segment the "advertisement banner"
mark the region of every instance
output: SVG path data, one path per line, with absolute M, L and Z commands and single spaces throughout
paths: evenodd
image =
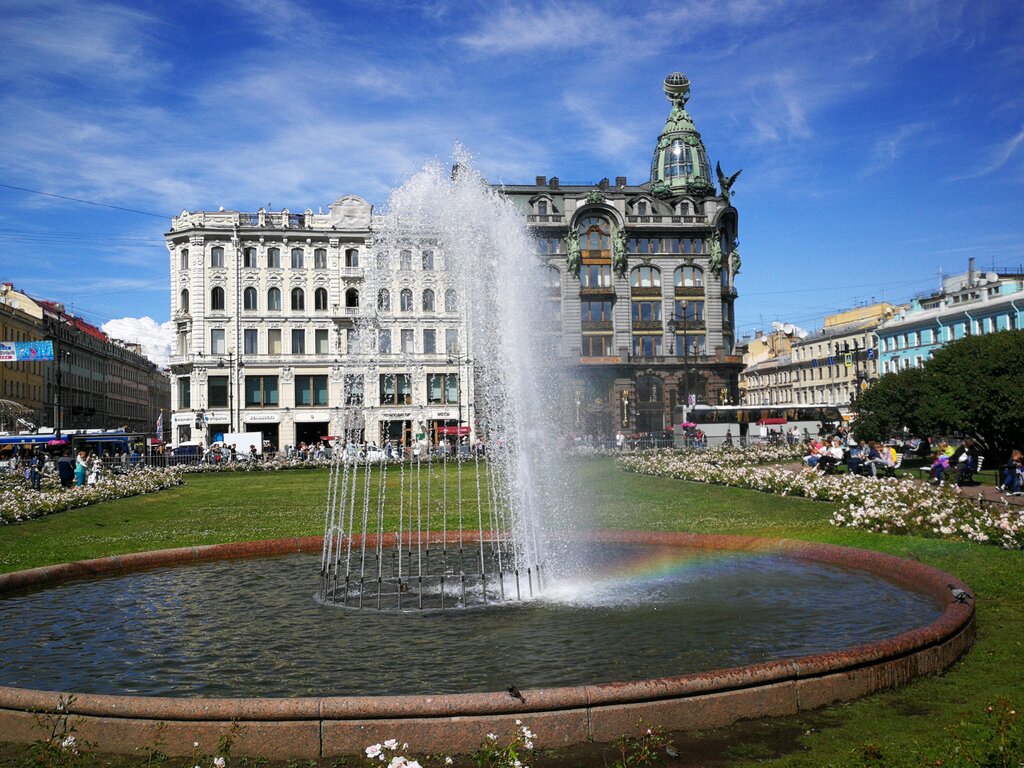
M 0 342 L 0 362 L 19 362 L 52 361 L 54 358 L 53 341 L 36 341 L 34 342 Z

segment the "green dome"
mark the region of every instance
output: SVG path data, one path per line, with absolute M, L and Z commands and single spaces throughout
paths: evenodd
M 681 73 L 675 72 L 665 78 L 663 89 L 672 106 L 671 110 L 653 155 L 650 178 L 654 195 L 666 197 L 687 193 L 701 195 L 714 194 L 706 152 L 699 133 L 685 107 L 690 94 L 690 81 Z

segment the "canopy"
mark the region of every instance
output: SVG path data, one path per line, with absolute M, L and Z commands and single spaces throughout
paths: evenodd
M 767 418 L 761 419 L 756 422 L 757 425 L 780 425 L 788 423 L 786 418 L 777 418 Z
M 471 430 L 469 426 L 442 426 L 437 428 L 438 435 L 448 435 L 465 436 L 470 434 Z
M 54 439 L 53 434 L 39 434 L 35 435 L 24 435 L 0 436 L 0 445 L 43 445 L 47 444 Z
M 690 421 L 685 421 L 687 422 L 682 422 L 679 426 L 684 429 L 696 428 L 697 424 Z

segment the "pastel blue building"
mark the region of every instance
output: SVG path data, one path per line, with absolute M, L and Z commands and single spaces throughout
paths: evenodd
M 943 278 L 941 290 L 933 294 L 917 298 L 877 329 L 880 375 L 912 367 L 922 367 L 938 347 L 969 335 L 977 335 L 1024 328 L 1024 275 L 1020 272 L 977 272 L 972 257 L 967 273 Z

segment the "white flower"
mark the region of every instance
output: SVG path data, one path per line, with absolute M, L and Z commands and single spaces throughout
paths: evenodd
M 488 733 L 486 737 L 488 737 L 486 738 L 491 741 L 495 741 L 498 739 L 497 738 L 496 734 L 492 733 Z
M 382 745 L 378 743 L 370 746 L 365 749 L 366 756 L 371 759 L 375 758 L 381 755 L 381 749 Z
M 213 763 L 214 768 L 225 768 L 226 762 L 225 757 L 219 756 L 214 758 Z
M 383 747 L 389 750 L 393 750 L 397 749 L 398 743 L 396 739 L 388 739 L 383 742 Z
M 61 747 L 66 750 L 74 752 L 76 751 L 76 737 L 72 734 L 70 734 L 65 737 L 61 743 Z
M 445 765 L 451 765 L 455 762 L 453 760 L 450 756 L 446 756 L 444 761 Z

